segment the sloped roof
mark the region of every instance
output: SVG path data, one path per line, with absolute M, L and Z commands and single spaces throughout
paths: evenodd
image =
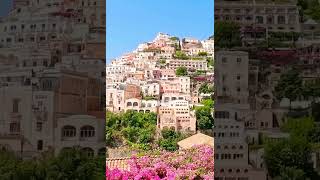
M 106 161 L 106 166 L 110 169 L 117 169 L 115 168 L 122 170 L 129 170 L 129 167 L 128 162 L 130 159 L 130 157 L 125 157 L 123 158 L 107 158 Z
M 178 142 L 179 147 L 183 149 L 187 149 L 193 147 L 195 145 L 201 145 L 205 144 L 210 146 L 213 147 L 214 147 L 214 138 L 210 136 L 200 133 L 198 133 L 192 136 L 182 140 Z

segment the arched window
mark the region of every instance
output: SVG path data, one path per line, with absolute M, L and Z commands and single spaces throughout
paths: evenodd
M 94 156 L 94 150 L 88 147 L 83 148 L 82 150 L 87 156 L 92 157 Z
M 138 106 L 138 102 L 134 102 L 133 104 L 134 108 L 136 106 Z
M 76 128 L 72 126 L 68 125 L 67 125 L 63 127 L 62 130 L 62 137 L 72 137 L 76 136 Z
M 127 107 L 132 106 L 132 102 L 127 102 Z
M 81 137 L 94 137 L 95 135 L 95 131 L 94 127 L 90 126 L 86 125 L 88 126 L 83 126 L 80 131 L 81 131 Z

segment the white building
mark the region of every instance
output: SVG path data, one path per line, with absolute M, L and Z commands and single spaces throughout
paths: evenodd
M 142 86 L 142 92 L 144 95 L 145 96 L 159 96 L 160 94 L 160 87 L 159 83 L 155 82 L 148 82 Z
M 209 54 L 214 55 L 214 40 L 212 39 L 207 39 L 209 40 L 205 40 L 201 42 L 204 50 Z
M 80 146 L 89 156 L 99 155 L 103 155 L 106 151 L 105 146 L 105 134 L 104 136 L 105 128 L 105 119 L 98 119 L 94 116 L 82 115 L 74 115 L 63 118 L 60 118 L 58 121 L 57 127 L 55 130 L 55 140 L 56 153 L 60 152 L 62 149 L 69 148 Z

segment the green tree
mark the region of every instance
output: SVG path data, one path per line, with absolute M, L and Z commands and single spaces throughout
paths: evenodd
M 280 170 L 280 175 L 275 178 L 275 180 L 306 180 L 305 174 L 303 170 L 295 168 L 296 167 L 282 167 L 281 172 Z
M 13 153 L 2 150 L 0 150 L 0 179 L 8 180 L 13 179 L 15 174 L 18 162 L 18 160 L 14 155 Z
M 142 113 L 131 111 L 126 111 L 128 112 L 118 114 L 107 112 L 106 135 L 106 142 L 107 146 L 111 147 L 115 147 L 122 146 L 126 141 L 129 145 L 133 145 L 139 147 L 150 147 L 146 145 L 149 143 L 153 143 L 153 138 L 155 135 L 157 119 L 157 115 L 154 113 Z
M 176 70 L 176 75 L 179 76 L 184 76 L 188 75 L 188 71 L 186 67 L 178 67 Z
M 313 136 L 314 128 L 314 123 L 312 118 L 306 117 L 308 118 L 290 119 L 284 125 L 283 129 L 290 134 L 290 138 L 281 140 L 275 142 L 271 141 L 265 144 L 265 154 L 264 159 L 268 169 L 269 174 L 273 177 L 282 178 L 286 179 L 286 178 L 294 176 L 299 179 L 303 177 L 303 179 L 319 179 L 319 175 L 315 172 L 312 166 L 311 159 L 311 144 Z
M 206 107 L 197 107 L 196 109 L 196 113 L 197 125 L 198 129 L 204 130 L 208 129 L 212 129 L 212 128 L 214 124 L 214 120 L 211 113 L 211 109 L 212 108 L 204 106 Z
M 159 146 L 163 148 L 168 151 L 174 151 L 178 150 L 177 140 L 173 138 L 168 138 L 170 139 L 160 139 L 159 142 Z
M 241 46 L 240 30 L 240 26 L 236 23 L 231 21 L 215 21 L 215 27 L 214 25 L 215 31 L 215 46 L 222 48 L 231 48 L 237 46 Z
M 287 140 L 282 140 L 278 142 L 273 142 L 266 145 L 264 158 L 268 168 L 268 171 L 271 176 L 271 177 L 275 177 L 279 176 L 283 167 L 297 167 L 297 168 L 305 170 L 305 168 L 312 168 L 311 164 L 309 163 L 311 152 L 310 146 L 305 138 L 296 138 L 295 139 Z
M 209 93 L 213 93 L 214 89 L 212 85 L 212 84 L 205 83 L 201 85 L 199 89 L 199 93 L 204 93 L 205 94 Z
M 213 108 L 214 104 L 214 101 L 211 99 L 205 99 L 201 101 L 201 104 L 205 105 L 206 107 Z
M 208 57 L 206 58 L 207 64 L 207 66 L 210 67 L 210 66 L 214 66 L 214 61 L 212 57 Z
M 61 152 L 57 157 L 50 160 L 49 161 L 47 171 L 47 178 L 50 179 L 84 179 L 82 180 L 89 179 L 99 179 L 97 178 L 102 176 L 97 172 L 101 172 L 101 169 L 105 167 L 102 163 L 97 163 L 94 158 L 88 157 L 89 156 L 78 148 L 69 148 L 71 149 L 66 149 Z M 97 167 L 98 164 L 102 166 L 103 167 Z M 100 160 L 105 161 L 105 160 L 100 159 Z
M 175 58 L 178 59 L 186 60 L 190 59 L 183 51 L 179 50 L 177 50 L 174 55 Z
M 175 138 L 177 137 L 177 133 L 175 132 L 176 131 L 168 128 L 164 128 L 161 132 L 161 134 L 164 139 Z
M 208 56 L 208 53 L 206 52 L 200 52 L 199 51 L 198 56 Z
M 291 101 L 295 100 L 299 97 L 301 97 L 303 93 L 302 84 L 302 79 L 299 74 L 298 71 L 294 70 L 289 70 L 289 71 L 281 75 L 280 79 L 278 83 L 275 88 L 275 92 L 274 92 L 278 100 L 280 100 L 283 98 L 287 98 L 291 100 Z
M 173 41 L 179 41 L 179 38 L 177 37 L 170 37 L 169 39 Z

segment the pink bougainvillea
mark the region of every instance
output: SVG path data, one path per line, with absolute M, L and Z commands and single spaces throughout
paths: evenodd
M 115 169 L 106 169 L 106 179 L 109 180 L 182 180 L 186 179 L 203 180 L 213 180 L 214 174 L 214 167 L 213 148 L 205 145 L 195 146 L 191 149 L 174 152 L 163 152 L 159 155 L 153 157 L 149 157 L 145 156 L 138 158 L 134 155 L 129 161 L 130 171 Z

